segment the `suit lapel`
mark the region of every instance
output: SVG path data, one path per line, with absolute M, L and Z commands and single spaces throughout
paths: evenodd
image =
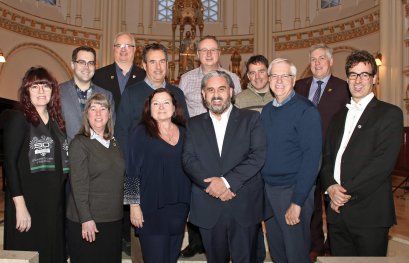
M 332 96 L 333 92 L 333 87 L 332 74 L 328 81 L 324 91 L 320 99 L 320 103 L 319 102 L 318 107 L 321 103 L 321 102 L 330 101 L 334 101 L 330 99 L 325 98 Z
M 111 84 L 112 89 L 112 93 L 117 92 L 120 94 L 119 82 L 118 81 L 116 71 L 116 63 L 112 64 L 111 71 L 109 75 L 109 80 Z
M 343 110 L 340 117 L 340 121 L 337 123 L 336 130 L 337 132 L 335 142 L 335 152 L 337 153 L 340 147 L 342 140 L 345 128 L 346 117 L 348 112 L 348 110 L 344 109 L 346 110 Z
M 78 94 L 77 95 L 75 84 L 73 80 L 72 83 L 72 84 L 68 90 L 67 90 L 71 101 L 71 105 L 73 105 L 77 113 L 76 116 L 82 116 L 82 113 L 79 101 Z
M 238 143 L 234 141 L 234 135 L 237 131 L 238 122 L 240 113 L 238 109 L 233 106 L 232 112 L 230 114 L 224 138 L 222 151 L 221 158 L 223 159 L 226 155 L 228 153 L 229 149 L 233 143 Z
M 213 124 L 211 119 L 209 115 L 211 113 L 207 113 L 203 115 L 204 120 L 203 123 L 203 131 L 207 139 L 205 140 L 207 141 L 210 148 L 210 156 L 215 156 L 220 157 L 216 136 Z M 218 159 L 220 162 L 220 158 L 215 158 Z

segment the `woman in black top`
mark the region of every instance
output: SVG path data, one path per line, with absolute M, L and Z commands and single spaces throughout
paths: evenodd
M 84 108 L 83 123 L 79 132 L 71 142 L 69 151 L 70 155 L 70 179 L 72 190 L 69 195 L 67 206 L 67 215 L 68 221 L 67 226 L 68 244 L 71 263 L 99 263 L 103 262 L 112 263 L 121 263 L 121 231 L 123 211 L 123 189 L 125 166 L 121 151 L 113 136 L 112 109 L 105 95 L 95 92 L 88 100 Z
M 139 236 L 144 262 L 165 263 L 177 261 L 183 239 L 184 229 L 189 209 L 191 188 L 190 180 L 185 174 L 182 167 L 182 149 L 185 131 L 184 125 L 183 110 L 177 103 L 175 98 L 169 90 L 160 87 L 151 94 L 145 104 L 141 123 L 131 135 L 129 141 L 129 150 L 126 157 L 126 165 L 127 169 L 125 187 L 125 204 L 130 204 L 131 223 L 136 227 L 136 232 Z
M 32 67 L 26 72 L 19 90 L 19 102 L 20 110 L 7 112 L 4 135 L 6 189 L 5 208 L 4 249 L 11 250 L 38 251 L 40 263 L 48 263 L 65 262 L 64 209 L 65 200 L 64 195 L 64 186 L 68 169 L 67 140 L 66 140 L 64 123 L 61 112 L 59 92 L 57 81 L 44 67 Z

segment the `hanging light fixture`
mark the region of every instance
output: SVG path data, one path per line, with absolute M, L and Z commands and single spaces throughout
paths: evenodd
M 1 49 L 0 50 L 0 63 L 5 63 L 6 61 L 6 60 Z
M 381 66 L 382 64 L 382 54 L 378 52 L 376 55 L 375 60 L 377 66 Z

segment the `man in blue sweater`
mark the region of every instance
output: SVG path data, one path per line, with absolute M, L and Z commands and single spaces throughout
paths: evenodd
M 267 157 L 262 173 L 265 183 L 267 197 L 273 210 L 274 216 L 265 222 L 267 231 L 270 252 L 274 262 L 303 263 L 309 263 L 310 237 L 310 222 L 313 210 L 313 201 L 314 186 L 319 170 L 322 147 L 322 136 L 320 115 L 314 104 L 307 99 L 295 93 L 294 88 L 296 73 L 296 67 L 292 62 L 286 59 L 277 58 L 270 63 L 268 70 L 270 88 L 275 96 L 273 102 L 266 105 L 262 111 L 262 120 L 267 136 Z

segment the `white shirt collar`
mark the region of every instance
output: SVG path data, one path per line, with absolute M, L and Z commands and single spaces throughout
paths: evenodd
M 95 139 L 103 145 L 104 147 L 109 148 L 110 144 L 110 140 L 106 140 L 100 136 L 93 130 L 91 128 L 90 133 L 91 131 L 90 139 Z
M 374 97 L 374 93 L 372 92 L 371 92 L 359 101 L 358 103 L 356 102 L 351 98 L 351 103 L 346 105 L 347 108 L 351 110 L 358 110 L 362 111 L 366 108 L 369 103 Z

